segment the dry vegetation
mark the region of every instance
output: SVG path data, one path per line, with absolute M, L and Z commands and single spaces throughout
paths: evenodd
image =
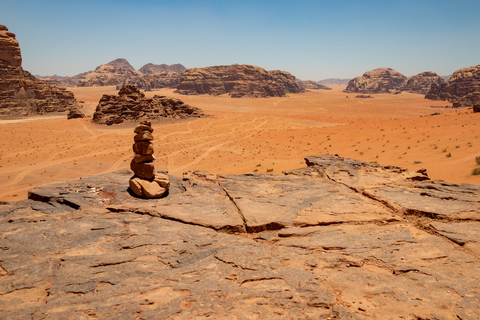
M 341 156 L 405 167 L 414 170 L 426 168 L 430 177 L 456 183 L 480 184 L 480 175 L 473 175 L 480 144 L 480 114 L 474 114 L 467 110 L 455 110 L 443 108 L 447 103 L 425 100 L 421 95 L 406 93 L 395 95 L 384 94 L 374 95 L 374 99 L 357 99 L 342 92 L 343 86 L 330 91 L 313 91 L 302 94 L 293 94 L 286 98 L 248 99 L 232 99 L 226 96 L 179 96 L 168 90 L 146 92 L 147 97 L 159 94 L 178 97 L 190 105 L 202 108 L 210 117 L 177 122 L 167 121 L 154 123 L 156 166 L 158 170 L 166 169 L 176 177 L 189 170 L 206 170 L 213 173 L 279 172 L 304 166 L 303 158 L 309 155 L 336 153 Z M 36 185 L 54 181 L 75 179 L 87 175 L 95 175 L 128 168 L 132 157 L 133 129 L 135 124 L 123 124 L 110 127 L 93 124 L 89 118 L 69 120 L 47 117 L 38 122 L 0 121 L 2 136 L 0 143 L 0 200 L 12 201 L 26 198 L 28 189 Z M 116 94 L 116 90 L 110 86 L 89 88 L 71 88 L 77 99 L 84 102 L 84 112 L 91 115 L 103 93 Z

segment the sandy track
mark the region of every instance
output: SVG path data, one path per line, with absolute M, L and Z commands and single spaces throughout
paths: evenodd
M 480 177 L 469 174 L 476 166 L 475 157 L 480 156 L 478 126 L 480 122 L 480 114 L 441 108 L 446 103 L 425 100 L 422 96 L 410 94 L 390 95 L 375 95 L 374 99 L 354 99 L 338 89 L 330 91 L 314 91 L 282 98 L 254 99 L 232 99 L 227 97 L 193 96 L 179 96 L 168 90 L 146 92 L 147 96 L 157 94 L 177 97 L 194 106 L 202 108 L 210 117 L 186 121 L 154 123 L 156 170 L 166 170 L 179 177 L 185 170 L 206 170 L 213 173 L 277 172 L 304 166 L 303 157 L 316 154 L 336 153 L 342 156 L 400 166 L 415 170 L 425 167 L 432 178 L 450 181 L 480 184 Z M 0 124 L 0 200 L 16 200 L 26 198 L 28 189 L 36 185 L 52 181 L 76 179 L 82 176 L 128 169 L 132 156 L 133 131 L 135 124 L 125 124 L 108 127 L 92 124 L 89 119 L 68 120 L 52 118 L 44 121 Z M 90 110 L 103 93 L 113 94 L 114 88 L 73 88 L 78 100 L 86 101 Z

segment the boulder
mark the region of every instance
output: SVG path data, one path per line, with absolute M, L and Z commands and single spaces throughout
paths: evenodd
M 227 65 L 202 68 L 195 68 L 187 69 L 180 80 L 176 92 L 180 94 L 188 95 L 207 94 L 217 96 L 215 95 L 229 94 L 232 98 L 247 97 L 253 97 L 257 98 L 264 97 L 282 97 L 289 93 L 298 93 L 302 91 L 295 82 L 295 77 L 288 73 L 283 71 L 268 71 L 259 67 L 248 65 Z
M 41 114 L 51 112 L 64 112 L 78 105 L 72 92 L 68 91 L 64 88 L 54 85 L 50 85 L 45 81 L 37 79 L 27 71 L 23 70 L 21 65 L 22 59 L 19 45 L 14 33 L 10 32 L 5 26 L 0 25 L 0 115 L 22 115 Z
M 436 84 L 440 86 L 445 83 L 444 79 L 440 76 L 433 72 L 427 71 L 410 77 L 407 81 L 403 90 L 409 92 L 423 94 L 423 95 L 427 94 L 430 89 L 432 84 Z
M 125 121 L 157 120 L 164 118 L 179 118 L 200 117 L 204 115 L 199 108 L 192 107 L 183 103 L 184 102 L 178 99 L 155 95 L 153 98 L 145 98 L 145 94 L 132 85 L 125 85 L 120 90 L 117 96 L 113 95 L 103 95 L 98 104 L 92 119 L 96 123 L 109 125 L 121 123 Z
M 351 80 L 349 82 L 344 92 L 351 93 L 365 93 L 369 94 L 380 93 L 397 93 L 403 90 L 408 78 L 397 71 L 390 68 L 377 68 Z

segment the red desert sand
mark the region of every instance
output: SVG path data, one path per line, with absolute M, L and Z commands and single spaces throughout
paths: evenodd
M 480 166 L 475 161 L 475 157 L 480 156 L 480 115 L 465 109 L 444 108 L 448 102 L 425 100 L 422 95 L 409 93 L 373 95 L 374 99 L 357 99 L 355 95 L 342 92 L 345 87 L 337 86 L 331 91 L 315 90 L 282 98 L 255 99 L 251 98 L 233 99 L 227 96 L 179 96 L 170 89 L 145 92 L 148 98 L 156 94 L 176 97 L 193 106 L 201 108 L 208 117 L 189 120 L 169 120 L 154 122 L 156 170 L 168 170 L 169 174 L 180 177 L 187 171 L 203 170 L 219 174 L 237 174 L 250 172 L 273 173 L 305 166 L 303 158 L 307 156 L 333 153 L 344 157 L 404 167 L 414 171 L 425 167 L 431 179 L 439 179 L 454 183 L 480 184 L 480 176 L 471 175 L 473 169 Z M 1 140 L 0 145 L 0 201 L 14 201 L 27 198 L 28 190 L 40 184 L 56 181 L 77 179 L 83 176 L 102 174 L 120 170 L 128 170 L 132 154 L 132 132 L 137 123 L 106 126 L 92 123 L 91 118 L 67 120 L 65 114 L 24 119 L 0 119 Z M 102 94 L 117 94 L 115 87 L 93 87 L 89 88 L 69 88 L 84 105 L 83 112 L 91 116 Z

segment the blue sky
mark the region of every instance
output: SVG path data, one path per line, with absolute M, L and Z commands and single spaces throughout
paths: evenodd
M 186 68 L 234 64 L 252 64 L 271 70 L 278 69 L 287 71 L 304 80 L 317 80 L 334 77 L 351 78 L 378 67 L 390 67 L 409 77 L 424 71 L 434 71 L 441 75 L 448 75 L 460 68 L 480 64 L 480 0 L 474 0 L 327 0 L 266 0 L 222 1 L 216 0 L 164 1 L 142 0 L 131 1 L 95 0 L 74 1 L 68 0 L 0 0 L 0 22 L 16 34 L 21 48 L 24 68 L 34 74 L 71 76 L 94 69 L 98 66 L 118 58 L 126 58 L 137 70 L 146 63 L 163 64 L 182 63 Z

